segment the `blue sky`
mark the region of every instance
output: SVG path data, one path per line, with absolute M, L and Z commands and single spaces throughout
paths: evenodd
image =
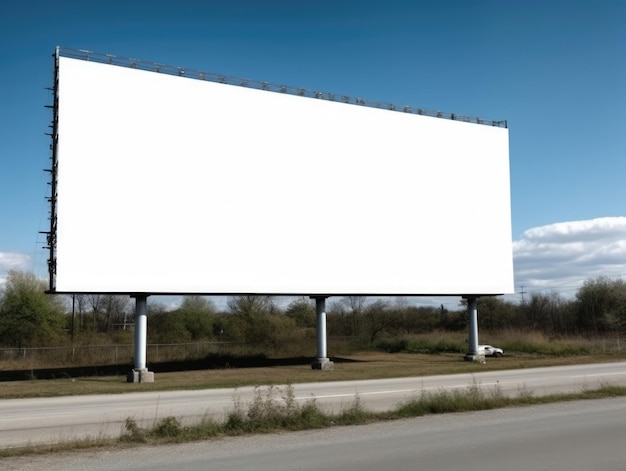
M 568 293 L 585 279 L 599 275 L 626 276 L 626 120 L 623 113 L 626 108 L 626 3 L 619 0 L 469 1 L 237 1 L 57 1 L 4 0 L 0 7 L 0 280 L 10 268 L 28 269 L 46 277 L 44 239 L 37 231 L 47 230 L 47 175 L 41 170 L 49 166 L 49 141 L 45 134 L 51 115 L 44 105 L 50 104 L 54 46 L 60 45 L 207 71 L 496 120 L 508 119 L 510 135 L 513 240 L 516 253 L 516 287 Z

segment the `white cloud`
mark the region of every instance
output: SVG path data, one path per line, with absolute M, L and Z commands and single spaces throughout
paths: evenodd
M 30 262 L 30 257 L 24 254 L 7 252 L 0 252 L 0 286 L 5 283 L 8 272 L 12 269 L 26 269 L 26 268 Z
M 590 220 L 563 222 L 532 228 L 524 232 L 521 238 L 513 243 L 516 287 L 520 292 L 522 285 L 525 292 L 542 291 L 553 291 L 567 297 L 572 296 L 585 280 L 602 276 L 613 278 L 626 276 L 626 217 L 605 217 Z

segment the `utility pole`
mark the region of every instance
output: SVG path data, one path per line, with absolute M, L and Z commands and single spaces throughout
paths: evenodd
M 526 292 L 527 291 L 524 291 L 525 286 L 521 286 L 521 292 L 520 290 L 521 298 L 521 302 L 523 306 L 525 304 L 525 300 L 524 295 Z

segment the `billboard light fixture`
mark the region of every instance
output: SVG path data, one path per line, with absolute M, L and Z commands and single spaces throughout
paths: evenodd
M 159 72 L 184 77 L 247 87 L 274 92 L 288 93 L 300 96 L 334 101 L 336 96 L 332 93 L 327 93 L 316 90 L 273 84 L 267 82 L 229 76 L 209 72 L 164 65 L 159 63 L 121 57 L 115 55 L 99 53 L 87 50 L 62 47 L 57 48 L 59 56 L 104 63 L 141 70 Z M 352 99 L 348 95 L 343 95 L 342 102 L 399 112 L 422 115 L 440 118 L 506 128 L 508 127 L 507 120 L 489 120 L 481 118 L 465 116 L 461 114 L 427 110 L 422 108 L 414 108 L 410 106 L 398 106 L 392 103 L 380 103 L 361 98 Z

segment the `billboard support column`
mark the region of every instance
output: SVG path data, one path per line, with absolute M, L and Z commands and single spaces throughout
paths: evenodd
M 484 353 L 479 352 L 478 345 L 478 324 L 477 301 L 478 296 L 466 296 L 463 298 L 467 299 L 468 319 L 469 328 L 468 337 L 468 353 L 465 355 L 465 359 L 469 361 L 475 361 L 484 362 L 485 360 Z
M 133 295 L 136 301 L 134 331 L 134 369 L 128 375 L 127 382 L 154 382 L 154 373 L 148 371 L 146 366 L 147 348 L 147 299 L 148 295 Z
M 313 369 L 326 370 L 333 370 L 334 363 L 327 358 L 327 343 L 326 320 L 326 308 L 325 306 L 326 296 L 311 296 L 316 302 L 316 327 L 317 349 L 317 358 L 311 365 Z

